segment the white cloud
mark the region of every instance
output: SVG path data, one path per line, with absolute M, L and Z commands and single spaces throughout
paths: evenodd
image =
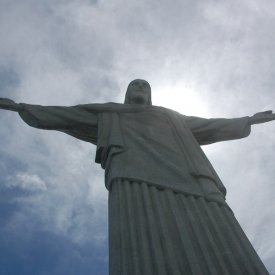
M 71 105 L 90 102 L 123 101 L 125 89 L 129 81 L 137 77 L 147 78 L 152 85 L 154 102 L 189 114 L 218 117 L 232 117 L 250 115 L 255 112 L 274 108 L 274 55 L 275 39 L 273 27 L 275 18 L 273 1 L 269 0 L 260 3 L 254 0 L 238 1 L 169 1 L 135 1 L 115 0 L 111 2 L 82 0 L 60 1 L 1 1 L 0 16 L 0 63 L 1 67 L 12 69 L 18 77 L 18 82 L 10 96 L 18 101 L 47 105 Z M 14 170 L 11 178 L 15 179 L 14 184 L 30 191 L 40 191 L 21 200 L 23 208 L 13 217 L 8 226 L 23 225 L 27 222 L 32 231 L 39 225 L 50 231 L 69 236 L 77 242 L 84 242 L 89 238 L 99 244 L 105 243 L 107 231 L 107 193 L 103 184 L 103 171 L 93 163 L 95 150 L 92 145 L 78 141 L 61 133 L 43 131 L 29 128 L 14 114 L 8 114 L 1 112 L 0 122 L 1 152 L 24 165 L 21 171 Z M 275 164 L 274 154 L 275 146 L 274 140 L 275 122 L 264 125 L 255 126 L 250 137 L 244 140 L 228 142 L 205 147 L 206 151 L 228 189 L 228 200 L 245 230 L 270 270 L 274 270 L 274 264 L 270 259 L 275 257 L 273 242 L 275 230 L 273 196 L 275 192 L 273 168 Z M 33 217 L 36 222 L 30 221 L 28 217 Z
M 14 176 L 10 178 L 8 184 L 9 187 L 18 187 L 31 191 L 46 191 L 47 189 L 45 182 L 37 175 L 33 174 L 23 173 L 19 173 Z

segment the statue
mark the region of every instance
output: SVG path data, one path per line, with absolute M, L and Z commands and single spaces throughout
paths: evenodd
M 225 199 L 226 189 L 200 147 L 205 144 L 247 137 L 250 133 L 251 125 L 275 120 L 275 114 L 270 111 L 257 113 L 251 117 L 245 117 L 230 119 L 206 119 L 197 117 L 185 116 L 167 108 L 152 105 L 150 84 L 145 80 L 137 79 L 130 83 L 127 90 L 124 104 L 113 103 L 77 105 L 70 107 L 18 104 L 9 99 L 0 98 L 0 108 L 17 112 L 26 123 L 35 128 L 61 131 L 81 140 L 97 145 L 95 161 L 105 169 L 105 183 L 109 193 L 109 275 L 140 275 L 225 274 L 269 274 L 239 225 Z

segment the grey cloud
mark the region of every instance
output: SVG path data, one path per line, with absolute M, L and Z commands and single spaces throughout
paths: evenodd
M 205 104 L 205 116 L 221 117 L 246 116 L 262 110 L 274 108 L 274 56 L 273 52 L 275 40 L 273 28 L 275 18 L 273 1 L 265 0 L 263 5 L 256 1 L 229 2 L 225 1 L 177 1 L 173 3 L 166 0 L 149 2 L 116 0 L 111 2 L 101 1 L 38 1 L 2 1 L 0 12 L 0 34 L 1 38 L 0 55 L 0 96 L 10 96 L 18 101 L 47 105 L 71 105 L 90 102 L 123 101 L 125 89 L 129 81 L 137 77 L 148 79 L 153 86 L 153 100 L 160 95 L 156 88 L 168 87 L 167 98 L 174 95 L 173 87 L 177 84 L 190 88 Z M 93 163 L 95 149 L 91 145 L 77 141 L 63 134 L 28 128 L 16 115 L 1 111 L 0 122 L 1 152 L 4 157 L 0 164 L 8 157 L 21 164 L 20 171 L 13 170 L 12 177 L 19 173 L 36 175 L 47 185 L 47 191 L 33 193 L 18 200 L 22 206 L 5 227 L 16 231 L 18 227 L 28 224 L 30 232 L 42 227 L 51 232 L 67 236 L 79 243 L 89 240 L 102 245 L 107 235 L 107 193 L 103 185 L 103 171 Z M 228 200 L 240 222 L 269 269 L 275 272 L 275 267 L 272 260 L 275 255 L 275 247 L 272 242 L 275 237 L 274 219 L 275 215 L 272 195 L 275 191 L 274 182 L 274 139 L 275 123 L 253 127 L 252 135 L 246 139 L 208 146 L 204 148 L 228 189 Z

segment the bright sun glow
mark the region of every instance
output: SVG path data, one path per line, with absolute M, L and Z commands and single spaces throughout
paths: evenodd
M 204 101 L 204 98 L 197 93 L 192 87 L 188 87 L 183 83 L 179 82 L 173 85 L 162 85 L 164 84 L 158 86 L 154 85 L 152 92 L 153 105 L 161 106 L 169 108 L 179 112 L 186 115 L 191 115 L 204 117 L 208 117 L 209 113 L 207 101 Z

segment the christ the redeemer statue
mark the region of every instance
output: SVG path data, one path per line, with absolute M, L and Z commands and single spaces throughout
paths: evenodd
M 150 84 L 146 81 L 138 79 L 130 83 L 126 92 L 125 103 L 87 104 L 68 107 L 18 104 L 8 99 L 0 98 L 0 108 L 18 112 L 22 119 L 29 125 L 40 129 L 57 130 L 93 144 L 97 146 L 95 161 L 105 169 L 105 183 L 109 193 L 109 275 L 178 275 L 189 274 L 200 275 L 215 274 L 220 275 L 269 274 L 239 225 L 231 210 L 225 201 L 226 189 L 200 147 L 202 145 L 222 141 L 243 138 L 249 135 L 252 124 L 267 122 L 275 119 L 275 115 L 270 111 L 257 113 L 253 116 L 230 119 L 206 119 L 197 117 L 185 116 L 169 109 L 152 105 Z

